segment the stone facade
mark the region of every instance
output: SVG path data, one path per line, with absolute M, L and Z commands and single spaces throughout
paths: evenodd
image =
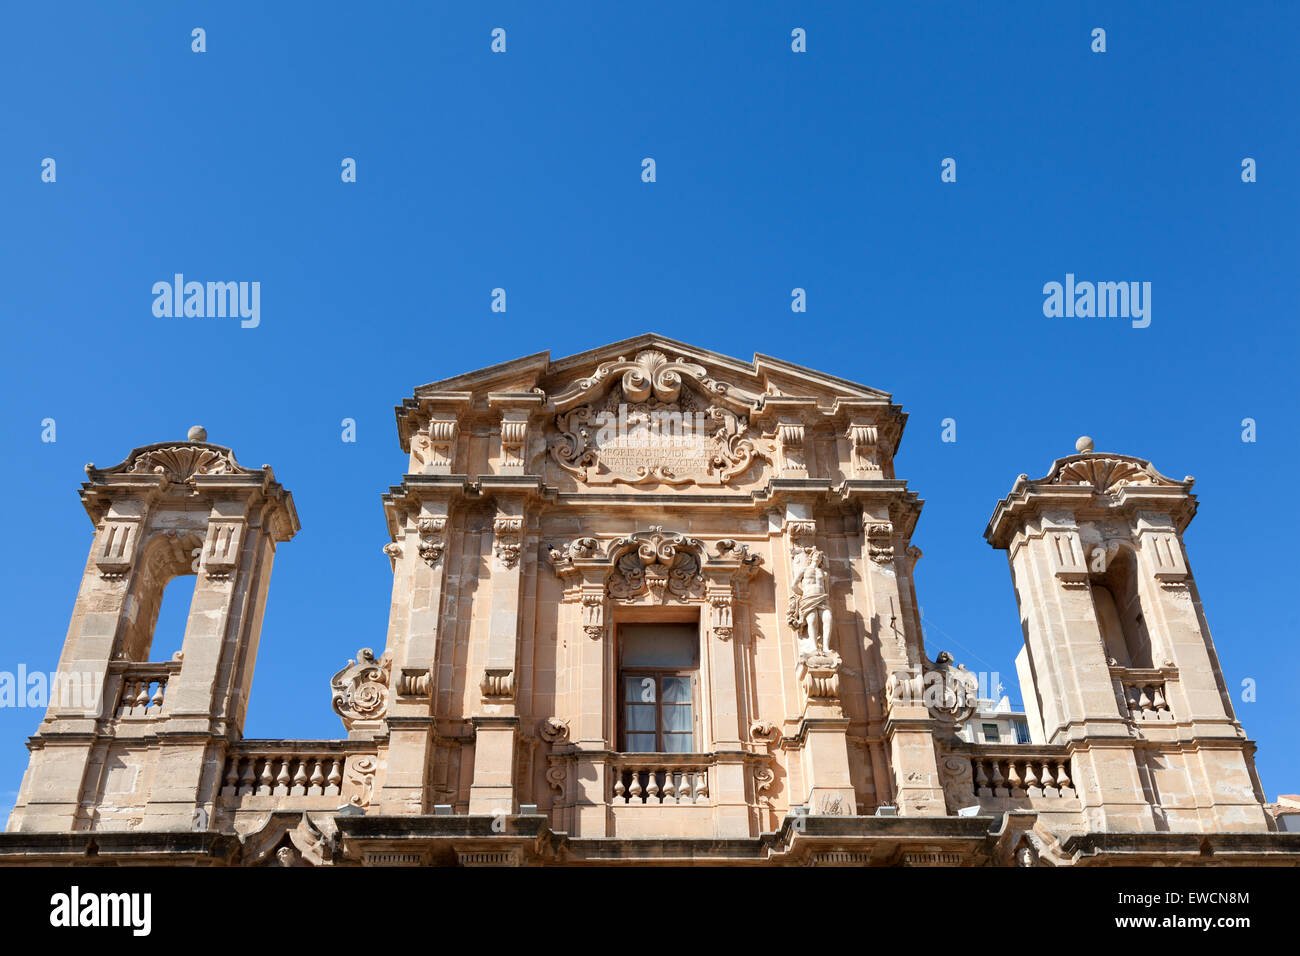
M 299 529 L 292 499 L 266 466 L 253 471 L 194 429 L 188 441 L 145 446 L 111 469 L 88 467 L 81 497 L 96 529 L 59 670 L 94 673 L 104 704 L 96 711 L 54 703 L 30 741 L 31 761 L 0 849 L 0 861 L 329 865 L 674 863 L 863 865 L 1300 862 L 1300 835 L 1277 832 L 1253 766 L 1253 746 L 1235 719 L 1181 540 L 1196 507 L 1190 480 L 1171 481 L 1143 460 L 1081 448 L 1035 482 L 1022 475 L 995 511 L 985 537 L 1008 554 L 1027 641 L 1019 669 L 1034 742 L 1016 747 L 967 743 L 955 735 L 979 702 L 975 675 L 923 643 L 913 579 L 920 500 L 893 471 L 906 416 L 887 394 L 762 355 L 747 363 L 650 334 L 561 360 L 542 353 L 419 388 L 395 410 L 408 473 L 384 498 L 394 583 L 385 650 L 362 649 L 329 682 L 346 737 L 328 740 L 248 740 L 241 735 L 273 555 Z M 199 576 L 181 654 L 173 661 L 150 660 L 151 631 L 166 580 L 190 572 Z

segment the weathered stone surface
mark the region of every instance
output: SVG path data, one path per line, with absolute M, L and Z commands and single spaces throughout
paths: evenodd
M 196 426 L 186 441 L 143 446 L 114 468 L 88 468 L 81 495 L 96 530 L 59 669 L 90 674 L 93 701 L 56 700 L 31 741 L 32 758 L 0 849 L 0 863 L 80 861 L 301 866 L 673 862 L 794 865 L 1047 865 L 1300 862 L 1300 834 L 1278 833 L 1279 806 L 1266 807 L 1248 742 L 1226 696 L 1181 536 L 1196 509 L 1190 481 L 1171 481 L 1139 458 L 1095 452 L 1089 439 L 1036 482 L 1022 476 L 989 521 L 988 541 L 1008 553 L 1028 638 L 1019 661 L 1032 744 L 972 744 L 954 736 L 977 694 L 975 675 L 923 643 L 912 575 L 920 500 L 893 471 L 905 415 L 887 394 L 759 354 L 749 363 L 649 334 L 560 360 L 539 354 L 421 387 L 397 408 L 398 436 L 410 470 L 384 498 L 394 590 L 384 650 L 361 649 L 329 687 L 346 740 L 246 740 L 242 734 L 273 555 L 298 529 L 292 499 L 267 468 L 247 470 Z M 200 576 L 181 654 L 162 662 L 149 654 L 162 585 L 185 572 Z

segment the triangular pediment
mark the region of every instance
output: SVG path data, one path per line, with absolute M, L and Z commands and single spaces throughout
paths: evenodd
M 842 400 L 860 400 L 876 403 L 890 403 L 889 393 L 758 352 L 750 362 L 653 333 L 646 333 L 555 360 L 548 350 L 426 384 L 415 389 L 416 399 L 447 393 L 465 393 L 484 398 L 491 393 L 544 393 L 548 400 L 572 392 L 572 384 L 594 376 L 611 363 L 634 363 L 638 355 L 648 352 L 662 352 L 667 362 L 702 367 L 712 381 L 734 388 L 736 392 L 762 396 L 809 398 L 821 404 Z
M 500 435 L 487 454 L 509 456 L 509 467 L 519 474 L 538 474 L 548 482 L 575 483 L 585 488 L 631 483 L 677 487 L 714 488 L 763 481 L 773 475 L 805 477 L 805 446 L 844 464 L 836 472 L 853 477 L 884 476 L 897 447 L 906 417 L 886 392 L 757 352 L 750 362 L 650 332 L 558 359 L 544 351 L 421 386 L 396 411 L 402 449 L 411 451 L 411 437 L 424 433 L 412 468 L 425 468 L 427 454 L 438 460 L 429 467 L 450 468 L 458 435 Z

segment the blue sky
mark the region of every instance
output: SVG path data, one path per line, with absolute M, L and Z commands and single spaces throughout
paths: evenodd
M 196 422 L 250 466 L 268 462 L 295 497 L 304 530 L 277 555 L 246 735 L 338 737 L 327 678 L 362 646 L 383 647 L 391 584 L 380 496 L 405 470 L 391 408 L 419 384 L 548 348 L 557 357 L 650 330 L 746 359 L 758 350 L 890 391 L 911 415 L 896 469 L 927 502 L 914 539 L 930 650 L 1012 677 L 1021 635 L 1006 559 L 980 536 L 994 505 L 1022 471 L 1038 477 L 1085 432 L 1101 449 L 1141 455 L 1171 476 L 1195 475 L 1202 508 L 1185 539 L 1220 656 L 1269 796 L 1300 790 L 1293 706 L 1298 657 L 1294 575 L 1295 375 L 1300 186 L 1295 175 L 1300 8 L 1293 4 L 836 4 L 381 4 L 8 4 L 0 14 L 0 304 L 6 520 L 0 567 L 6 615 L 0 670 L 55 667 L 92 533 L 76 495 L 84 463 L 116 464 L 135 446 L 181 436 Z M 261 323 L 153 316 L 151 286 L 179 271 L 194 279 L 260 281 Z M 1152 323 L 1044 317 L 1042 286 L 1065 278 L 1152 282 Z M 39 711 L 0 709 L 0 803 L 17 787 Z M 340 182 L 342 158 L 357 159 L 358 182 Z M 790 312 L 792 288 L 807 289 L 808 312 Z M 494 287 L 507 289 L 507 313 L 489 312 Z M 357 443 L 340 442 L 341 419 L 357 420 Z M 489 51 L 494 27 L 507 29 L 507 53 Z M 957 159 L 957 183 L 939 181 L 944 157 Z M 806 29 L 808 53 L 790 51 L 792 28 Z M 1090 52 L 1092 28 L 1107 30 L 1107 52 Z M 1258 182 L 1241 182 L 1242 158 L 1257 160 Z M 207 52 L 191 52 L 192 28 L 206 29 Z M 641 182 L 642 158 L 656 159 L 657 182 Z M 957 420 L 957 442 L 940 441 L 943 418 Z M 43 158 L 56 159 L 57 182 L 41 182 Z M 1258 441 L 1240 440 L 1245 417 L 1257 420 Z M 57 442 L 41 442 L 44 418 L 56 419 Z M 1242 680 L 1257 681 L 1257 700 L 1241 702 Z

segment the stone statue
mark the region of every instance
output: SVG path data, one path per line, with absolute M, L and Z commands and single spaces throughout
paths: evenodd
M 800 658 L 831 654 L 830 641 L 832 629 L 832 616 L 829 600 L 829 585 L 828 562 L 826 555 L 815 546 L 797 549 L 793 555 L 793 581 L 787 616 L 788 624 L 796 630 Z

